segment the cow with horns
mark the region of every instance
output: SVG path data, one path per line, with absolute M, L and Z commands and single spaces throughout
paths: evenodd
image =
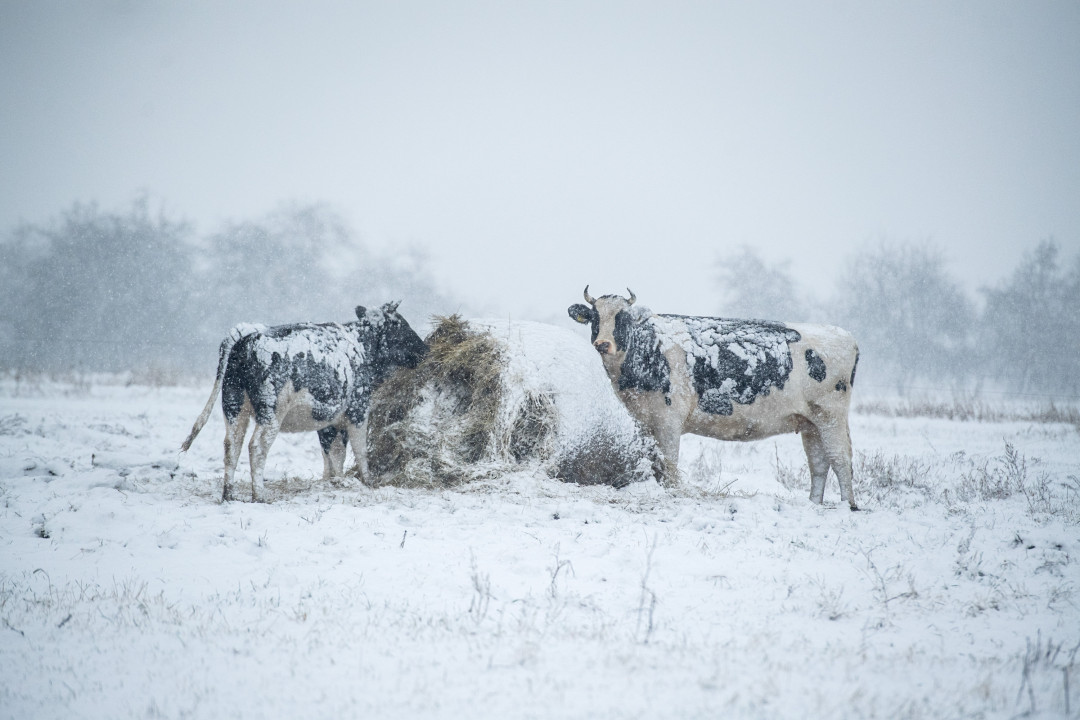
M 249 446 L 252 500 L 261 501 L 265 498 L 263 471 L 268 451 L 279 432 L 317 431 L 323 453 L 325 478 L 342 476 L 347 442 L 351 442 L 361 468 L 365 462 L 363 427 L 372 393 L 396 366 L 414 367 L 426 353 L 426 345 L 397 310 L 398 303 L 388 303 L 373 311 L 357 306 L 357 322 L 320 324 L 306 323 L 269 327 L 238 324 L 220 345 L 217 373 L 211 396 L 181 448 L 186 451 L 207 421 L 220 388 L 225 422 L 223 500 L 238 499 L 233 478 L 250 418 L 255 418 L 255 428 Z
M 635 304 L 636 297 L 631 290 L 627 299 L 617 295 L 590 296 L 587 285 L 583 296 L 588 305 L 574 304 L 567 309 L 572 320 L 590 325 L 593 344 L 616 391 L 632 415 L 652 434 L 664 456 L 664 480 L 668 483 L 676 482 L 681 435 L 691 433 L 724 440 L 753 440 L 789 432 L 800 432 L 811 475 L 810 501 L 821 504 L 830 467 L 839 481 L 841 498 L 854 510 L 858 509 L 852 492 L 852 449 L 848 425 L 848 414 L 859 351 L 851 333 L 834 326 L 657 314 Z

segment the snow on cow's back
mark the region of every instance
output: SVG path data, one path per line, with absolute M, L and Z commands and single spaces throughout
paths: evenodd
M 255 354 L 264 367 L 270 367 L 275 354 L 289 362 L 303 354 L 316 363 L 335 370 L 343 381 L 352 382 L 353 370 L 364 362 L 366 351 L 355 330 L 355 323 L 345 325 L 330 323 L 326 324 L 298 324 L 277 326 L 263 329 L 255 344 Z
M 486 331 L 505 347 L 507 397 L 504 407 L 511 413 L 524 402 L 528 393 L 546 393 L 553 399 L 559 422 L 558 438 L 561 445 L 569 444 L 589 435 L 598 427 L 605 427 L 616 435 L 630 437 L 638 432 L 635 422 L 614 392 L 609 379 L 591 344 L 571 330 L 537 322 L 480 319 L 469 322 L 475 327 Z
M 661 349 L 666 350 L 674 346 L 680 347 L 687 355 L 688 364 L 692 366 L 696 362 L 704 362 L 717 370 L 723 350 L 730 353 L 746 364 L 748 374 L 755 372 L 758 366 L 769 363 L 782 367 L 789 366 L 789 343 L 800 340 L 800 333 L 791 325 L 770 321 L 673 315 L 654 315 L 649 320 L 657 329 Z

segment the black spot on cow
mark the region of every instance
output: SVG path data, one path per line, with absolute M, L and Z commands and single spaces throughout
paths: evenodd
M 845 392 L 848 388 L 848 384 L 844 379 L 840 379 L 835 385 L 835 389 L 840 392 Z
M 660 391 L 666 393 L 670 391 L 670 369 L 666 358 L 661 351 L 660 344 L 655 328 L 645 320 L 635 320 L 629 311 L 621 311 L 616 314 L 614 336 L 617 351 L 625 350 L 626 354 L 622 364 L 619 385 L 620 390 Z
M 752 404 L 758 396 L 767 396 L 773 387 L 783 389 L 793 367 L 789 345 L 802 339 L 799 332 L 782 324 L 773 322 L 665 315 L 661 317 L 679 320 L 686 326 L 691 342 L 687 349 L 695 389 L 699 396 L 699 408 L 707 413 L 725 416 L 733 414 L 733 403 Z
M 320 444 L 324 452 L 329 453 L 336 439 L 340 436 L 343 445 L 347 445 L 348 439 L 347 431 L 337 429 L 331 425 L 316 432 L 317 433 Z
M 568 306 L 568 315 L 577 322 L 583 324 L 589 323 L 591 326 L 591 342 L 595 342 L 598 336 L 599 330 L 599 313 L 592 307 L 580 303 Z
M 849 382 L 849 386 L 853 388 L 856 371 L 859 359 L 859 353 L 857 349 L 855 361 L 853 365 Z
M 818 382 L 823 382 L 827 374 L 825 364 L 822 358 L 812 349 L 805 350 L 805 359 L 808 366 L 808 372 L 810 377 Z

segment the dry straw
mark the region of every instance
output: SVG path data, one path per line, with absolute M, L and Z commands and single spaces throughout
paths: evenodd
M 485 330 L 476 329 L 457 315 L 436 319 L 436 328 L 427 340 L 429 351 L 416 368 L 398 370 L 373 394 L 368 421 L 368 475 L 362 479 L 367 485 L 440 488 L 498 476 L 525 464 L 568 482 L 622 486 L 648 476 L 655 460 L 653 445 L 640 435 L 625 438 L 600 425 L 586 438 L 560 438 L 556 390 L 529 387 L 528 378 L 511 377 L 507 345 Z

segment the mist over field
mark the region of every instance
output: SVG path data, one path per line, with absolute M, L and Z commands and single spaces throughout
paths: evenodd
M 474 308 L 436 281 L 429 253 L 422 244 L 382 250 L 373 248 L 329 206 L 289 204 L 254 220 L 234 221 L 203 232 L 141 198 L 119 212 L 88 205 L 74 205 L 49 222 L 19 225 L 0 242 L 0 367 L 19 373 L 126 372 L 148 377 L 210 376 L 219 342 L 235 323 L 345 322 L 353 319 L 353 307 L 402 300 L 401 310 L 424 335 L 432 317 L 471 312 Z M 862 379 L 877 391 L 942 397 L 991 395 L 1073 400 L 1080 386 L 1080 254 L 1066 255 L 1052 238 L 1031 245 L 1006 277 L 971 293 L 949 268 L 944 251 L 933 243 L 875 242 L 850 251 L 832 288 L 809 287 L 791 260 L 770 262 L 748 246 L 712 257 L 711 315 L 834 324 L 852 331 L 860 345 Z M 580 291 L 564 298 L 564 306 L 535 308 L 533 317 L 574 328 L 561 310 L 581 298 Z

